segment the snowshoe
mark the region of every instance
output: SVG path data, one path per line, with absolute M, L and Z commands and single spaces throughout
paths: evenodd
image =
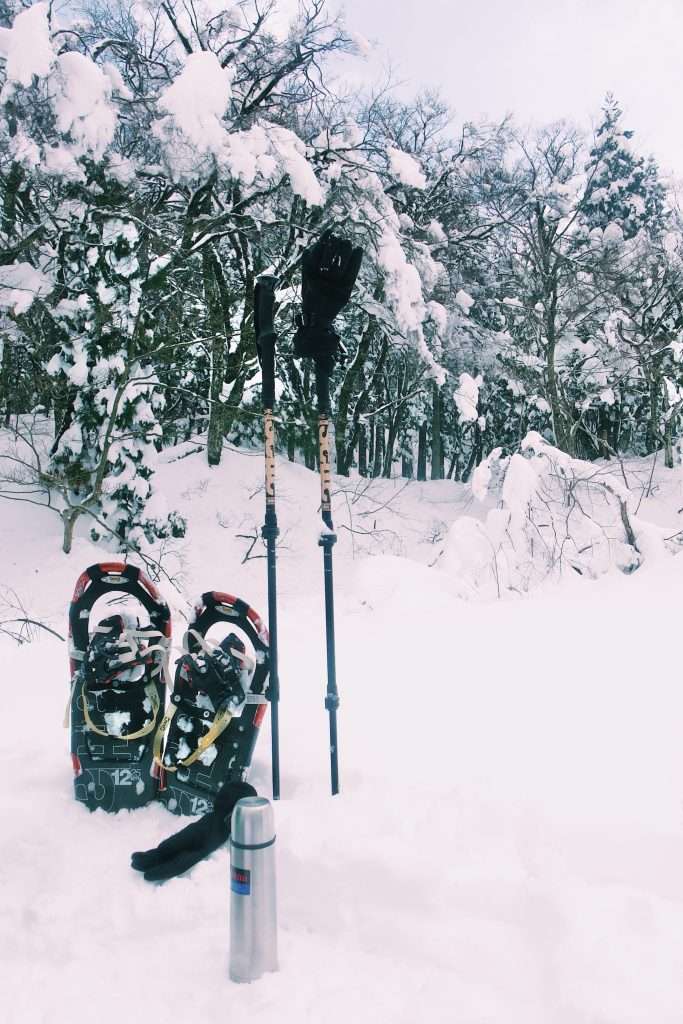
M 220 592 L 210 592 L 203 594 L 184 640 L 185 653 L 177 662 L 171 702 L 155 738 L 155 759 L 160 775 L 159 797 L 174 814 L 204 814 L 212 811 L 214 798 L 227 782 L 244 781 L 266 709 L 265 685 L 268 674 L 268 631 L 257 613 L 239 598 Z M 255 659 L 250 658 L 240 637 L 231 632 L 219 645 L 207 640 L 207 633 L 212 626 L 227 622 L 241 629 L 253 646 Z
M 117 811 L 142 806 L 156 796 L 158 781 L 153 762 L 153 740 L 165 703 L 167 665 L 171 631 L 170 612 L 155 586 L 137 567 L 120 563 L 102 563 L 89 567 L 78 579 L 69 611 L 71 683 L 70 711 L 71 743 L 75 796 L 91 810 Z M 91 612 L 98 599 L 112 592 L 131 595 L 141 604 L 149 616 L 150 624 L 141 627 L 137 617 L 128 613 L 112 614 L 94 626 L 90 625 Z

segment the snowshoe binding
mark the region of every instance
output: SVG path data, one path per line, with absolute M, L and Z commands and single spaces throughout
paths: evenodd
M 159 783 L 153 762 L 154 734 L 164 710 L 168 656 L 171 632 L 170 613 L 154 585 L 137 567 L 120 563 L 104 563 L 89 567 L 78 579 L 69 612 L 71 673 L 70 717 L 75 796 L 91 810 L 117 811 L 142 806 L 155 797 Z M 150 624 L 141 626 L 138 617 L 128 612 L 110 615 L 91 628 L 91 610 L 98 599 L 112 592 L 130 595 L 141 604 L 149 616 Z
M 185 652 L 177 662 L 171 702 L 155 738 L 155 761 L 160 774 L 159 797 L 174 814 L 204 814 L 213 811 L 214 799 L 227 782 L 244 781 L 266 709 L 265 683 L 268 675 L 268 632 L 258 614 L 239 598 L 220 592 L 210 592 L 203 594 L 184 640 Z M 254 649 L 254 659 L 247 653 L 244 642 L 232 632 L 217 645 L 205 636 L 213 625 L 226 622 L 238 627 L 247 637 Z

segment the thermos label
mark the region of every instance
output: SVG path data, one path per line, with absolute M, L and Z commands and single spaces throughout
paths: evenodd
M 249 895 L 251 891 L 250 876 L 250 871 L 239 867 L 231 866 L 231 890 L 236 893 L 245 895 Z

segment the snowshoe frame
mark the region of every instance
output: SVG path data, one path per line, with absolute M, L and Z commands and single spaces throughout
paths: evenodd
M 177 694 L 171 695 L 171 705 L 159 728 L 155 742 L 159 788 L 158 797 L 173 814 L 206 814 L 212 810 L 214 797 L 226 782 L 244 781 L 267 708 L 266 682 L 269 674 L 269 633 L 259 614 L 240 598 L 222 591 L 210 591 L 203 594 L 195 608 L 195 614 L 188 626 L 185 643 L 188 654 L 201 653 L 201 644 L 197 637 L 205 638 L 209 630 L 220 622 L 240 628 L 252 643 L 256 657 L 256 665 L 245 704 L 239 716 L 231 717 L 229 713 L 217 712 L 214 725 L 222 714 L 228 720 L 217 736 L 218 755 L 208 767 L 195 757 L 187 759 L 181 770 L 170 771 L 164 765 L 160 750 L 166 739 L 165 733 L 179 701 Z
M 108 735 L 92 727 L 79 669 L 90 640 L 90 614 L 96 600 L 112 592 L 131 595 L 143 606 L 162 642 L 170 647 L 171 629 L 170 611 L 156 587 L 138 567 L 120 562 L 104 562 L 88 567 L 77 580 L 69 610 L 69 647 L 71 679 L 70 715 L 72 760 L 75 798 L 92 810 L 99 808 L 108 811 L 137 808 L 151 801 L 157 794 L 158 781 L 153 762 L 153 741 L 159 710 L 163 711 L 165 703 L 165 666 L 146 685 L 145 692 L 150 696 L 153 710 L 153 720 L 149 727 L 128 737 Z M 157 655 L 159 665 L 165 657 Z

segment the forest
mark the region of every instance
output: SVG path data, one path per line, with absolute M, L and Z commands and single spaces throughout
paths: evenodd
M 305 0 L 289 26 L 276 19 L 278 0 L 246 0 L 233 4 L 179 0 L 93 0 L 76 16 L 47 5 L 1 0 L 0 275 L 0 416 L 9 441 L 0 461 L 0 497 L 49 505 L 62 519 L 64 551 L 70 550 L 75 524 L 84 516 L 92 535 L 127 550 L 186 531 L 182 516 L 165 508 L 154 489 L 154 465 L 161 449 L 190 441 L 216 467 L 226 449 L 261 446 L 260 382 L 253 323 L 254 283 L 264 271 L 277 277 L 277 449 L 291 460 L 315 468 L 315 396 L 310 367 L 294 359 L 291 342 L 299 309 L 301 252 L 329 227 L 365 250 L 354 299 L 337 323 L 346 353 L 333 372 L 331 397 L 338 476 L 468 480 L 490 454 L 513 455 L 531 430 L 573 460 L 612 460 L 661 452 L 664 466 L 674 466 L 683 409 L 683 226 L 674 183 L 639 146 L 614 96 L 596 97 L 594 132 L 564 121 L 523 131 L 511 116 L 501 123 L 465 123 L 438 93 L 424 92 L 409 99 L 388 80 L 364 90 L 345 84 L 344 69 L 366 54 L 369 43 L 346 28 L 324 0 Z

